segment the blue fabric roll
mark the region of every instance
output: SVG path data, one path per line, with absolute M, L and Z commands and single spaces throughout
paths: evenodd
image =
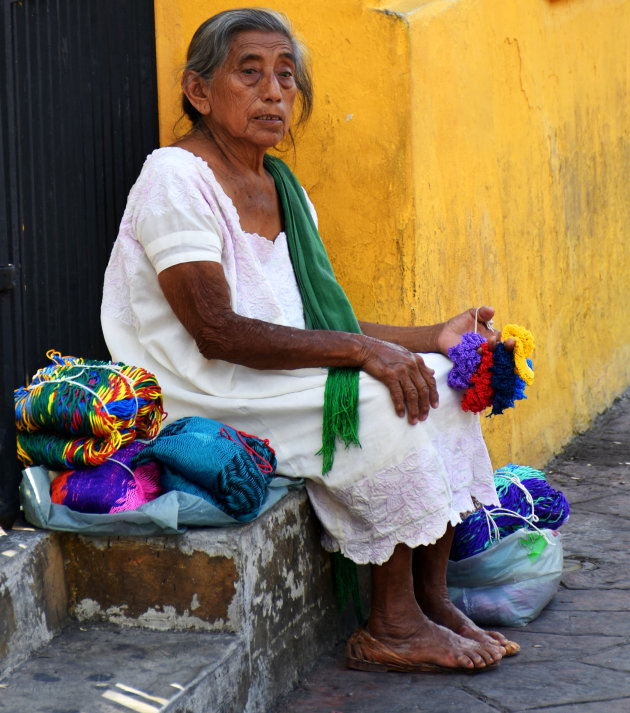
M 267 441 L 235 429 L 215 420 L 198 417 L 181 418 L 168 426 L 134 459 L 134 464 L 153 460 L 159 462 L 163 467 L 162 486 L 165 491 L 176 490 L 193 494 L 202 497 L 237 520 L 244 522 L 256 517 L 263 502 L 268 485 L 274 475 L 277 463 L 275 453 Z

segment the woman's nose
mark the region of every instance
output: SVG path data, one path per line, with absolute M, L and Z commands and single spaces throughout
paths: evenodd
M 272 72 L 268 75 L 264 76 L 260 86 L 263 101 L 272 101 L 277 102 L 282 100 L 282 94 L 280 85 L 276 74 Z

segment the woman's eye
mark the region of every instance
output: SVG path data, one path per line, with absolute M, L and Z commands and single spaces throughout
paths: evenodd
M 247 68 L 243 70 L 243 73 L 246 75 L 252 75 L 256 74 L 257 70 L 253 68 Z
M 287 70 L 287 71 L 280 72 L 280 76 L 284 78 L 289 78 L 293 76 L 292 72 Z

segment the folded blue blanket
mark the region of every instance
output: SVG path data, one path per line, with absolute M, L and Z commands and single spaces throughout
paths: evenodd
M 133 466 L 150 461 L 158 461 L 162 466 L 161 482 L 164 491 L 176 490 L 190 493 L 202 497 L 238 521 L 245 522 L 256 518 L 263 502 L 268 485 L 274 475 L 277 463 L 275 454 L 268 441 L 245 433 L 212 419 L 189 417 L 177 420 L 162 430 L 133 460 Z

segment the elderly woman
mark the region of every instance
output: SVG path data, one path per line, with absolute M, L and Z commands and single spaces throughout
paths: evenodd
M 488 307 L 470 310 L 443 323 L 422 327 L 399 327 L 358 322 L 334 277 L 317 233 L 315 212 L 306 194 L 283 162 L 265 153 L 288 136 L 297 99 L 300 122 L 311 112 L 312 90 L 304 52 L 283 15 L 266 9 L 224 11 L 203 23 L 192 39 L 182 81 L 184 111 L 192 122 L 192 130 L 175 144 L 152 152 L 132 190 L 106 274 L 102 315 L 103 329 L 113 359 L 144 366 L 159 377 L 170 419 L 195 415 L 213 418 L 269 439 L 277 454 L 279 474 L 305 478 L 309 497 L 323 528 L 323 546 L 360 563 L 372 563 L 372 606 L 367 626 L 358 628 L 346 646 L 349 667 L 379 670 L 485 670 L 519 649 L 499 633 L 482 631 L 450 603 L 444 578 L 454 524 L 479 504 L 497 504 L 493 473 L 477 418 L 460 410 L 458 396 L 445 385 L 450 363 L 445 355 L 478 320 L 481 333 L 495 346 L 498 335 L 488 326 L 494 311 Z

